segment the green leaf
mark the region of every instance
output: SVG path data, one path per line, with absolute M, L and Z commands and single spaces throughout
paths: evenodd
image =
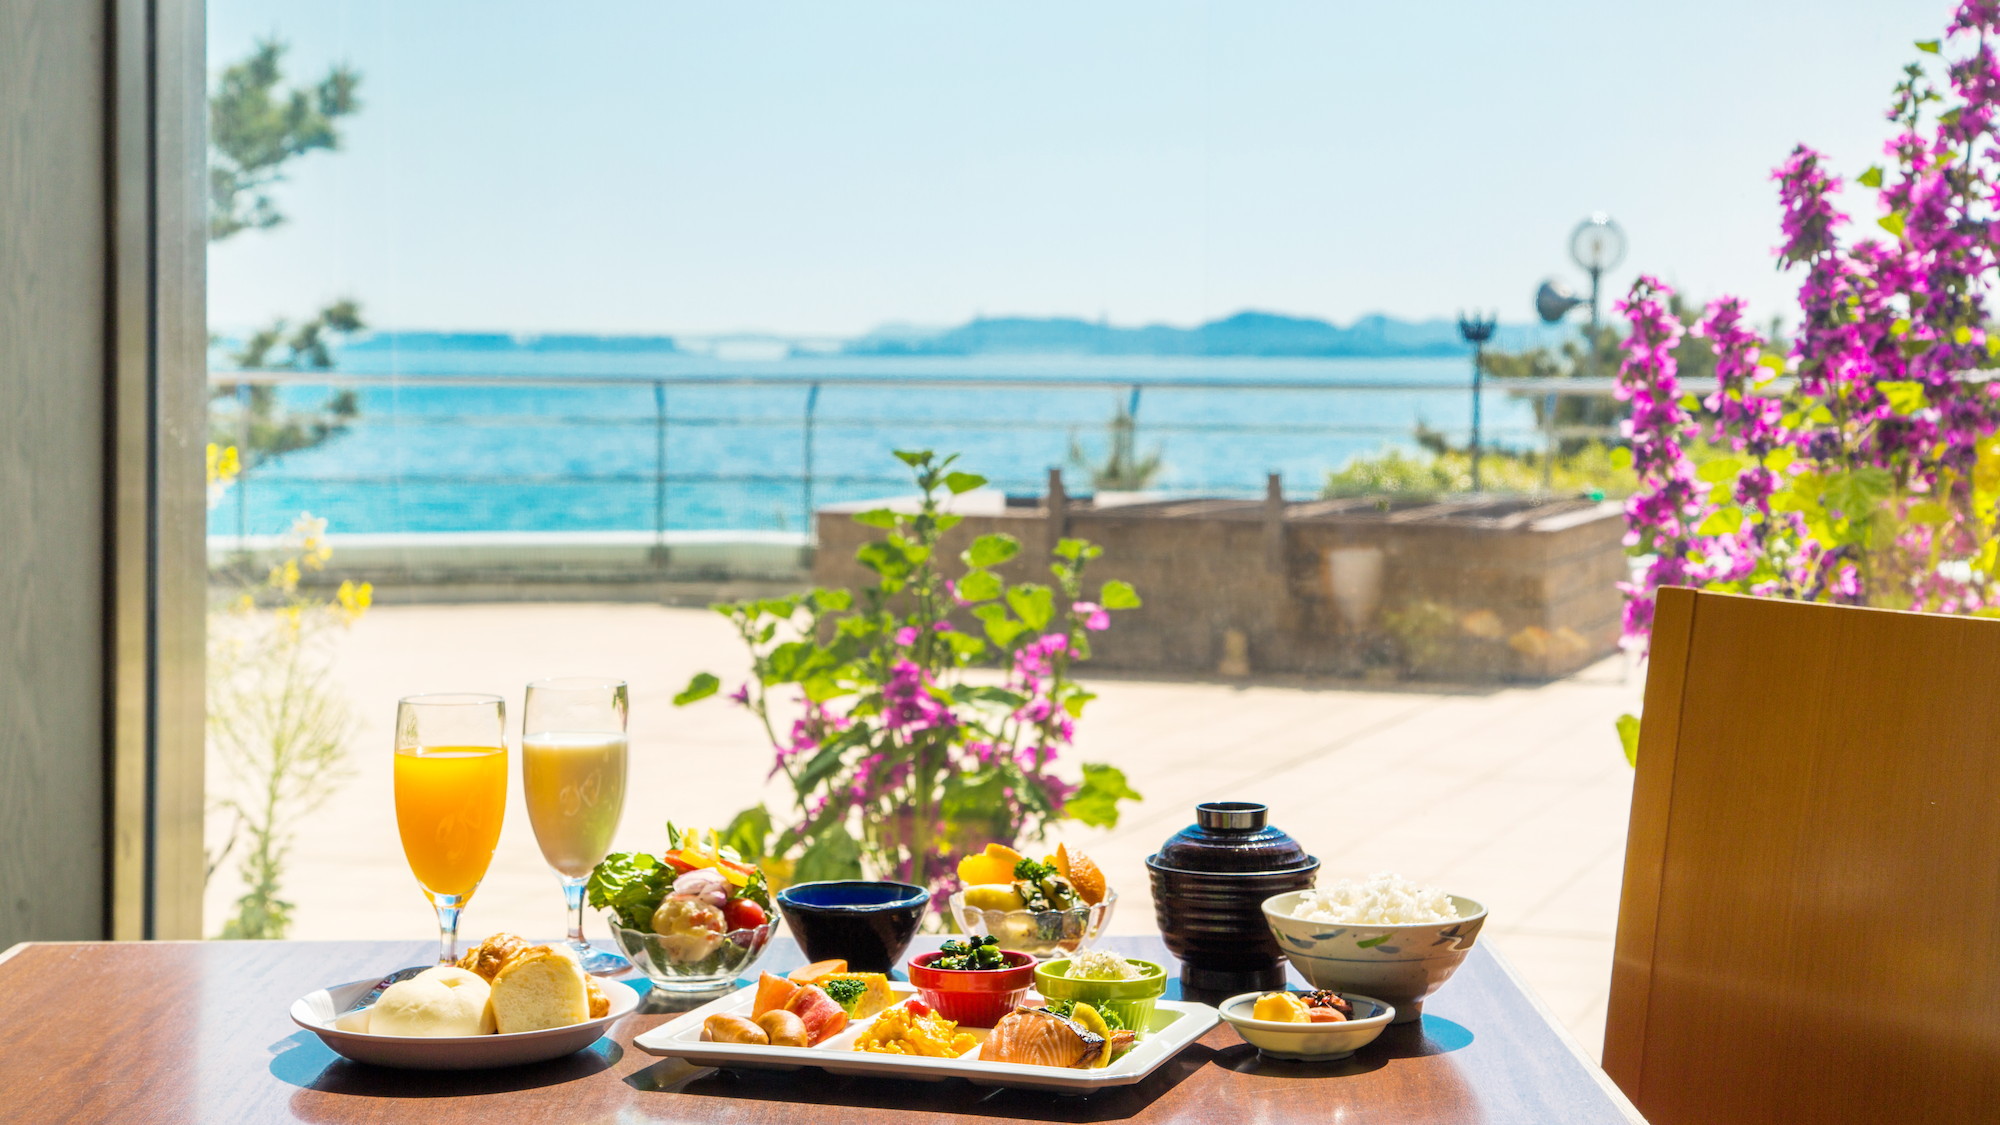
M 863 545 L 856 553 L 856 560 L 882 577 L 900 579 L 910 572 L 913 565 L 904 550 L 888 542 L 874 541 Z
M 986 642 L 967 633 L 954 630 L 939 634 L 940 639 L 962 660 L 974 660 L 983 654 L 987 646 Z
M 1885 381 L 1875 385 L 1883 394 L 1893 412 L 1899 415 L 1909 415 L 1925 408 L 1928 402 L 1923 384 L 1913 381 Z
M 1629 713 L 1619 715 L 1615 723 L 1620 743 L 1629 766 L 1636 768 L 1641 724 L 1640 718 Z
M 970 567 L 983 568 L 999 565 L 1013 558 L 1020 551 L 1020 543 L 1015 537 L 1002 533 L 980 535 L 962 555 L 963 561 Z
M 793 878 L 800 883 L 808 882 L 858 879 L 862 877 L 860 846 L 848 832 L 844 824 L 836 821 L 823 825 L 813 833 L 812 839 L 796 865 Z
M 587 901 L 593 908 L 612 910 L 627 929 L 650 931 L 653 913 L 670 892 L 676 872 L 646 853 L 615 853 L 605 857 L 592 871 L 586 886 Z
M 1696 535 L 1712 536 L 1733 534 L 1739 530 L 1743 522 L 1743 511 L 1738 508 L 1722 508 L 1711 513 L 1696 529 Z
M 1094 693 L 1078 689 L 1068 694 L 1063 701 L 1063 708 L 1074 718 L 1082 718 L 1087 703 L 1099 697 Z
M 1857 177 L 1857 184 L 1873 189 L 1879 189 L 1884 181 L 1884 170 L 1879 166 L 1871 166 Z
M 808 608 L 818 612 L 840 612 L 849 609 L 852 604 L 852 592 L 844 589 L 816 589 L 805 595 L 804 601 Z
M 1006 591 L 1005 601 L 1029 628 L 1040 631 L 1046 628 L 1054 617 L 1053 592 L 1046 586 L 1030 583 L 1021 583 Z
M 1758 360 L 1759 365 L 1770 369 L 1777 374 L 1783 374 L 1786 368 L 1787 362 L 1786 357 L 1779 353 L 1763 353 Z
M 1945 504 L 1935 501 L 1924 501 L 1912 505 L 1907 516 L 1912 522 L 1933 527 L 1943 526 L 1950 518 L 1950 510 Z
M 1059 541 L 1051 553 L 1058 557 L 1073 562 L 1079 558 L 1090 545 L 1087 540 L 1075 538 L 1064 538 Z
M 896 450 L 893 455 L 909 467 L 919 468 L 934 458 L 933 452 L 926 450 L 920 451 Z
M 709 673 L 703 672 L 695 675 L 684 690 L 674 696 L 672 701 L 675 706 L 685 706 L 714 694 L 719 690 L 720 682 L 717 677 Z
M 767 855 L 767 843 L 772 830 L 772 818 L 767 808 L 760 803 L 737 814 L 719 836 L 722 845 L 734 849 L 740 858 L 747 862 L 755 863 Z
M 1395 935 L 1386 933 L 1370 938 L 1355 941 L 1356 947 L 1366 949 L 1383 945 Z
M 1098 763 L 1084 763 L 1081 768 L 1083 777 L 1081 787 L 1066 803 L 1063 810 L 1065 816 L 1092 827 L 1115 828 L 1119 817 L 1118 802 L 1122 800 L 1140 801 L 1143 797 L 1131 788 L 1123 772 L 1109 765 Z
M 1906 215 L 1900 211 L 1895 211 L 1877 220 L 1878 226 L 1897 238 L 1901 238 L 1904 232 L 1906 224 Z
M 854 523 L 885 530 L 894 530 L 898 523 L 898 514 L 887 508 L 877 508 L 854 514 L 851 518 Z
M 1612 449 L 1609 455 L 1610 463 L 1614 469 L 1621 471 L 1630 469 L 1633 464 L 1633 454 L 1630 448 L 1625 446 L 1619 446 Z
M 1701 465 L 1696 472 L 1697 479 L 1706 483 L 1715 484 L 1734 480 L 1744 468 L 1744 463 L 1735 457 L 1719 457 Z
M 1920 51 L 1936 55 L 1941 53 L 1941 41 L 1936 39 L 1916 41 L 1913 45 Z
M 958 597 L 965 602 L 974 603 L 988 601 L 999 596 L 1004 591 L 1000 579 L 989 571 L 981 569 L 969 570 L 956 584 L 955 590 Z
M 1763 460 L 1764 466 L 1774 472 L 1781 473 L 1791 466 L 1797 459 L 1797 452 L 1789 446 L 1782 446 L 1768 453 Z
M 1691 393 L 1682 396 L 1679 403 L 1682 408 L 1690 412 L 1696 412 L 1701 408 L 1700 399 L 1695 395 Z
M 841 766 L 846 744 L 836 741 L 823 745 L 796 776 L 795 785 L 800 793 L 808 792 L 832 774 Z
M 1111 580 L 1104 583 L 1100 591 L 1099 602 L 1104 608 L 1113 610 L 1134 609 L 1142 606 L 1142 600 L 1131 583 L 1121 580 Z
M 1004 649 L 1009 647 L 1020 635 L 1028 630 L 1028 626 L 1022 622 L 1001 617 L 988 617 L 984 622 L 984 632 L 994 645 Z
M 977 474 L 962 472 L 952 472 L 945 477 L 945 484 L 951 493 L 955 495 L 971 491 L 988 483 L 987 478 Z

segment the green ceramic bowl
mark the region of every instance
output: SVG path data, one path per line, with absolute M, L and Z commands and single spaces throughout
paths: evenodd
M 1116 980 L 1072 978 L 1064 975 L 1071 963 L 1066 957 L 1039 964 L 1035 970 L 1036 990 L 1047 1000 L 1069 1000 L 1085 1002 L 1100 1011 L 1115 1014 L 1121 1024 L 1143 1038 L 1149 1032 L 1156 1001 L 1164 994 L 1167 982 L 1166 970 L 1157 963 L 1136 958 L 1127 958 L 1128 962 L 1145 970 L 1145 975 L 1136 979 Z

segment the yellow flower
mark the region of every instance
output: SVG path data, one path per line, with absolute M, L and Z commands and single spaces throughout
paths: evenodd
M 358 584 L 348 580 L 342 582 L 336 594 L 345 621 L 350 624 L 359 618 L 372 605 L 372 584 L 365 582 Z
M 226 484 L 240 473 L 240 459 L 236 446 L 221 446 L 216 443 L 208 443 L 206 450 L 206 473 L 208 485 L 213 486 Z

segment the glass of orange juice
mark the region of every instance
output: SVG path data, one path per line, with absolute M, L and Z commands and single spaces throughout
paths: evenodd
M 586 971 L 599 974 L 621 973 L 632 966 L 626 957 L 590 946 L 583 934 L 585 886 L 594 867 L 607 856 L 622 813 L 626 790 L 628 689 L 623 681 L 595 678 L 566 678 L 533 682 L 527 686 L 521 746 L 524 802 L 540 848 L 559 878 L 569 915 L 568 942 Z
M 458 916 L 488 870 L 501 831 L 508 775 L 504 706 L 500 696 L 477 694 L 424 694 L 399 700 L 395 737 L 394 784 L 398 828 L 410 868 L 436 909 L 440 934 L 440 965 L 455 962 Z

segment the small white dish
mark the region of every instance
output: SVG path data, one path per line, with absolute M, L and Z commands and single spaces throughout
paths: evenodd
M 319 1036 L 331 1050 L 350 1060 L 401 1069 L 456 1070 L 502 1067 L 561 1058 L 589 1046 L 602 1036 L 611 1023 L 636 1009 L 640 994 L 620 981 L 598 980 L 610 1005 L 606 1015 L 574 1025 L 532 1032 L 454 1037 L 402 1037 L 343 1031 L 334 1026 L 335 1019 L 379 982 L 372 978 L 316 991 L 295 1001 L 289 1014 L 295 1023 Z
M 754 1004 L 756 986 L 749 986 L 722 997 L 634 1038 L 633 1045 L 645 1053 L 683 1059 L 698 1066 L 783 1071 L 815 1066 L 830 1073 L 930 1082 L 962 1077 L 975 1085 L 1052 1091 L 1061 1094 L 1082 1095 L 1107 1088 L 1137 1083 L 1207 1032 L 1216 1022 L 1215 1010 L 1204 1003 L 1158 1001 L 1144 1039 L 1108 1067 L 1085 1069 L 981 1061 L 979 1048 L 955 1060 L 853 1051 L 853 1043 L 875 1017 L 850 1023 L 847 1028 L 816 1047 L 776 1047 L 701 1041 L 701 1033 L 707 1017 L 718 1014 L 748 1015 Z M 905 982 L 890 983 L 898 1003 L 915 995 L 915 987 Z M 961 1028 L 983 1044 L 990 1029 Z
M 1267 992 L 1251 992 L 1232 997 L 1218 1007 L 1220 1018 L 1230 1023 L 1244 1040 L 1272 1058 L 1316 1062 L 1343 1060 L 1379 1037 L 1396 1016 L 1396 1008 L 1379 1000 L 1357 994 L 1339 992 L 1353 1007 L 1354 1018 L 1339 1022 L 1292 1022 L 1257 1019 L 1250 1015 L 1257 1000 Z

